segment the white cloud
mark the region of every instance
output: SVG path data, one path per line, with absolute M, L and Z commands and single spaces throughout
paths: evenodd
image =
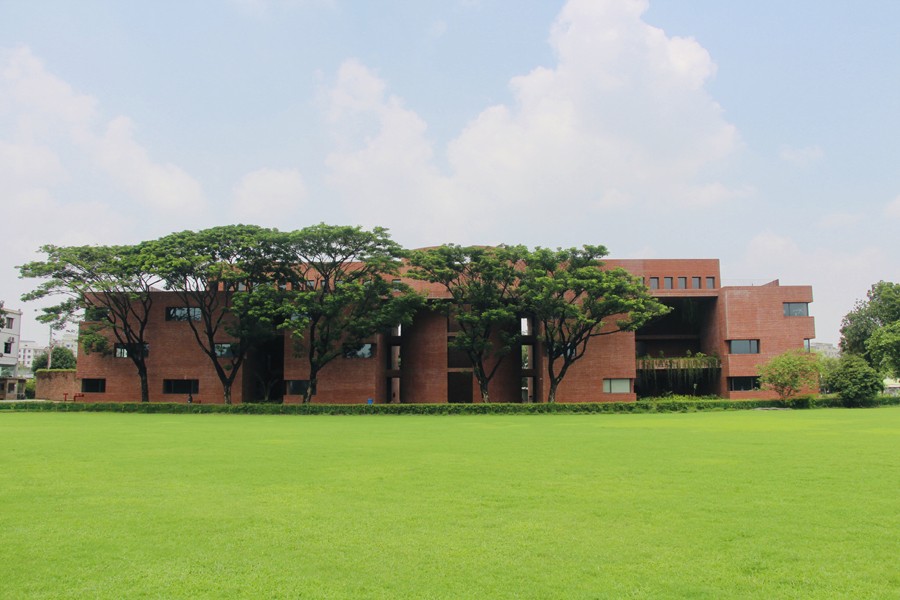
M 642 206 L 660 210 L 712 206 L 745 194 L 705 174 L 728 159 L 741 144 L 735 127 L 724 120 L 721 109 L 703 87 L 716 69 L 706 50 L 693 39 L 670 37 L 640 19 L 648 4 L 641 0 L 570 0 L 559 15 L 549 38 L 558 60 L 552 68 L 540 67 L 509 82 L 514 102 L 488 107 L 475 117 L 446 148 L 447 173 L 436 168 L 434 144 L 428 139 L 426 123 L 397 97 L 389 94 L 386 82 L 356 60 L 344 63 L 329 94 L 329 116 L 341 142 L 327 160 L 332 187 L 338 191 L 348 211 L 379 223 L 416 223 L 415 227 L 401 226 L 409 236 L 426 244 L 448 236 L 459 241 L 491 235 L 507 236 L 549 203 L 564 203 L 573 215 L 605 209 L 623 210 Z M 572 225 L 560 218 L 559 223 L 541 223 L 545 227 Z M 432 216 L 423 223 L 416 218 L 426 212 Z
M 898 196 L 886 205 L 884 211 L 885 215 L 896 218 L 900 218 L 900 196 Z
M 295 169 L 284 169 L 280 170 L 264 168 L 247 174 L 234 186 L 233 195 L 232 213 L 238 221 L 255 224 L 274 226 L 284 223 L 302 207 L 308 195 L 306 185 L 299 171 Z
M 807 166 L 819 161 L 823 158 L 825 154 L 823 149 L 817 145 L 812 145 L 798 148 L 787 146 L 782 146 L 779 152 L 779 157 L 784 161 L 799 167 Z

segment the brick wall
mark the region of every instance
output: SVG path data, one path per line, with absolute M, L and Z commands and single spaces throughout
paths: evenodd
M 35 398 L 54 401 L 73 400 L 86 401 L 84 397 L 75 399 L 75 395 L 81 393 L 81 379 L 76 377 L 76 372 L 68 370 L 40 370 L 35 373 Z

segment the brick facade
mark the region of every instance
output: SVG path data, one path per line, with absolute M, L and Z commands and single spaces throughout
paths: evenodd
M 763 286 L 721 287 L 719 260 L 607 260 L 608 267 L 621 267 L 644 280 L 658 300 L 673 307 L 673 312 L 635 332 L 618 332 L 592 339 L 583 358 L 574 364 L 557 390 L 558 402 L 586 402 L 635 400 L 639 391 L 637 357 L 674 358 L 702 354 L 719 357 L 720 365 L 710 375 L 710 381 L 693 393 L 712 393 L 728 398 L 771 397 L 772 393 L 741 389 L 751 385 L 758 365 L 786 350 L 804 348 L 804 341 L 815 337 L 813 317 L 785 315 L 785 302 L 803 314 L 813 298 L 810 286 L 781 286 L 777 280 Z M 413 403 L 480 402 L 480 393 L 470 369 L 447 345 L 454 333 L 446 315 L 428 308 L 416 315 L 410 327 L 373 336 L 365 352 L 335 359 L 320 372 L 314 403 L 404 402 Z M 178 380 L 197 380 L 197 391 L 192 394 L 193 402 L 223 403 L 223 389 L 209 358 L 201 352 L 186 321 L 165 321 L 166 308 L 180 305 L 173 293 L 156 291 L 148 330 L 149 354 L 147 361 L 151 401 L 187 402 L 187 393 L 164 393 Z M 300 387 L 310 374 L 302 346 L 286 334 L 248 359 L 233 385 L 232 402 L 260 400 L 267 388 L 273 401 L 301 402 Z M 526 331 L 522 343 L 528 358 L 526 365 L 516 350 L 504 359 L 489 387 L 492 402 L 544 401 L 548 387 L 546 358 L 534 331 Z M 79 356 L 77 387 L 84 400 L 126 402 L 140 400 L 139 382 L 134 364 L 127 358 L 92 353 Z M 414 288 L 427 295 L 432 303 L 444 299 L 440 288 L 418 281 L 409 281 Z M 732 354 L 731 341 L 755 342 L 753 354 Z M 105 382 L 104 393 L 82 391 L 85 380 Z

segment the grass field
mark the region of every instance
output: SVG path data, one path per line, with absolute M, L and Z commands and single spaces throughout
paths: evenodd
M 763 411 L 633 415 L 297 417 L 272 416 L 6 413 L 0 416 L 0 598 L 898 598 L 900 592 L 900 407 L 863 410 Z

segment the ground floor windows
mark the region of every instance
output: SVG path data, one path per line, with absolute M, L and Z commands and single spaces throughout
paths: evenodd
M 195 379 L 167 379 L 163 381 L 163 394 L 195 394 L 199 392 L 199 380 Z
M 82 380 L 81 392 L 86 393 L 105 393 L 106 383 L 106 379 L 102 378 L 86 378 Z
M 728 340 L 730 354 L 759 354 L 759 340 Z
M 309 380 L 285 380 L 285 393 L 288 395 L 295 395 L 302 396 L 306 394 L 310 384 Z
M 759 376 L 739 376 L 737 377 L 728 377 L 728 387 L 729 391 L 753 391 L 759 389 Z
M 631 379 L 619 378 L 613 379 L 603 379 L 603 393 L 631 393 Z

